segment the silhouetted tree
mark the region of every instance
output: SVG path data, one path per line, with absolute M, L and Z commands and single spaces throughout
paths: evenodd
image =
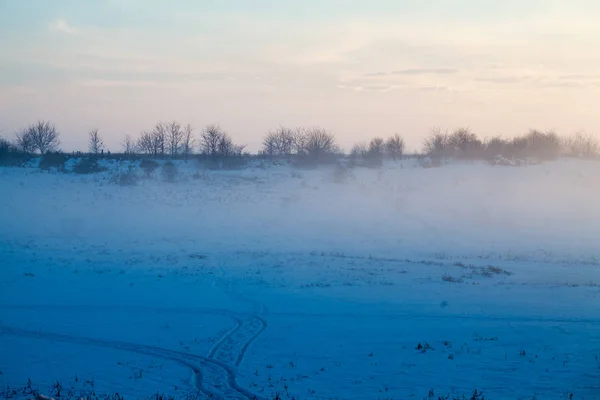
M 193 136 L 193 128 L 189 124 L 184 127 L 183 132 L 183 137 L 182 142 L 181 151 L 184 156 L 184 159 L 187 160 L 189 156 L 193 151 L 194 143 L 195 145 L 195 140 Z
M 263 148 L 262 150 L 263 154 L 270 156 L 291 156 L 296 149 L 296 134 L 294 130 L 283 127 L 279 127 L 276 131 L 269 132 L 263 141 Z
M 124 140 L 122 144 L 123 149 L 125 154 L 130 156 L 136 153 L 137 149 L 137 145 L 133 138 L 128 134 L 126 134 Z
M 372 139 L 369 143 L 369 147 L 368 152 L 369 156 L 376 158 L 381 158 L 383 157 L 385 148 L 384 147 L 384 139 L 377 137 Z
M 200 150 L 202 154 L 209 156 L 241 156 L 245 146 L 243 145 L 235 145 L 230 136 L 217 125 L 208 125 L 201 134 L 200 141 Z
M 46 121 L 39 121 L 35 124 L 31 125 L 23 131 L 18 133 L 16 139 L 16 144 L 18 149 L 26 153 L 33 153 L 37 151 L 43 155 L 50 151 L 55 151 L 60 143 L 59 138 L 59 134 L 54 125 Z
M 163 158 L 166 153 L 167 147 L 167 134 L 168 128 L 166 123 L 158 122 L 153 129 L 152 134 L 154 144 L 157 151 L 157 155 L 163 156 Z
M 33 139 L 31 133 L 26 129 L 16 134 L 15 145 L 19 151 L 25 153 L 30 154 L 35 152 L 35 148 L 33 143 Z
M 166 134 L 166 140 L 169 153 L 173 160 L 180 152 L 182 148 L 183 140 L 184 136 L 184 132 L 178 122 L 172 121 L 174 122 L 165 123 L 161 124 L 164 126 Z
M 323 128 L 315 127 L 316 128 L 300 129 L 297 133 L 296 144 L 299 154 L 303 154 L 313 159 L 317 160 L 325 156 L 333 154 L 338 151 L 338 148 L 333 134 Z
M 89 136 L 88 149 L 90 154 L 97 155 L 103 152 L 104 146 L 103 140 L 100 137 L 98 129 L 94 129 L 90 131 Z
M 482 156 L 483 142 L 478 137 L 467 128 L 459 128 L 452 133 L 447 139 L 447 143 L 453 154 L 452 155 L 459 158 L 476 158 Z
M 387 156 L 395 160 L 401 158 L 404 153 L 405 148 L 405 144 L 404 139 L 397 134 L 395 134 L 387 139 L 385 143 L 385 152 Z

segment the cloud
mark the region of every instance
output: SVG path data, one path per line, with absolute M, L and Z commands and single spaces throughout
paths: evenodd
M 558 79 L 563 80 L 569 80 L 588 81 L 595 81 L 600 80 L 600 74 L 566 74 L 558 76 Z
M 456 92 L 456 90 L 450 87 L 446 86 L 421 86 L 417 88 L 421 91 L 428 92 Z
M 455 74 L 459 72 L 459 70 L 451 68 L 414 68 L 412 69 L 406 69 L 393 71 L 392 74 L 397 75 L 414 75 L 435 74 Z
M 366 73 L 362 75 L 365 77 L 377 77 L 386 76 L 389 74 L 385 72 L 373 72 L 371 73 Z
M 531 79 L 527 77 L 511 76 L 500 76 L 498 77 L 489 77 L 475 78 L 475 81 L 480 82 L 490 83 L 505 84 L 522 83 Z
M 71 26 L 63 19 L 59 19 L 57 20 L 51 24 L 51 29 L 55 31 L 70 35 L 77 35 L 80 33 L 79 30 Z

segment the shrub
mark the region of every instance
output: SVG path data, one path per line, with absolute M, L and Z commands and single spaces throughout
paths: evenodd
M 451 153 L 452 156 L 463 159 L 474 159 L 482 156 L 483 146 L 483 142 L 478 139 L 476 135 L 466 128 L 461 128 L 454 131 L 451 135 L 447 137 L 447 143 L 448 149 Z
M 10 142 L 7 139 L 0 137 L 0 157 L 2 157 L 6 154 L 12 151 L 12 146 Z
M 26 164 L 32 157 L 28 154 L 20 152 L 8 152 L 0 156 L 0 166 L 13 167 L 22 167 L 26 165 Z
M 8 140 L 4 138 L 0 137 L 0 166 L 23 166 L 31 157 L 29 154 L 18 151 L 16 147 Z
M 156 161 L 148 159 L 143 159 L 140 164 L 140 168 L 144 171 L 146 177 L 149 178 L 152 174 L 159 166 L 159 165 Z
M 368 151 L 366 155 L 367 166 L 374 167 L 378 167 L 382 166 L 385 149 L 385 144 L 383 139 L 377 137 L 372 139 L 369 143 Z
M 385 143 L 385 151 L 387 156 L 394 160 L 401 158 L 404 153 L 405 147 L 405 143 L 404 139 L 397 134 L 396 134 L 387 139 Z
M 135 172 L 134 168 L 130 165 L 126 171 L 120 171 L 115 174 L 112 179 L 113 182 L 121 186 L 134 186 L 138 184 L 139 178 Z
M 165 181 L 170 182 L 175 182 L 177 178 L 178 172 L 177 168 L 175 164 L 169 161 L 162 165 L 162 176 Z
M 362 143 L 358 143 L 353 146 L 350 152 L 350 156 L 353 160 L 354 159 L 362 158 L 366 156 L 368 152 L 368 148 L 366 144 Z
M 593 136 L 581 133 L 578 133 L 573 136 L 565 139 L 563 145 L 565 155 L 573 157 L 594 158 L 600 156 L 600 142 Z
M 494 160 L 497 156 L 506 157 L 510 157 L 509 150 L 510 145 L 509 141 L 499 137 L 493 137 L 485 142 L 483 146 L 483 157 L 487 160 Z
M 434 159 L 438 160 L 445 157 L 449 157 L 451 155 L 449 137 L 447 134 L 443 134 L 439 129 L 435 129 L 423 140 L 423 151 L 425 155 L 429 156 L 432 160 Z
M 81 159 L 78 163 L 73 166 L 73 172 L 77 174 L 92 174 L 102 172 L 107 170 L 98 164 L 98 160 L 95 158 L 89 157 L 91 158 L 85 158 Z
M 510 147 L 513 156 L 522 158 L 535 157 L 541 160 L 549 160 L 557 158 L 560 154 L 562 146 L 560 138 L 552 131 L 545 133 L 536 130 L 532 130 L 527 135 L 516 138 L 512 140 Z
M 54 168 L 59 172 L 63 172 L 65 162 L 70 158 L 66 154 L 60 153 L 46 153 L 42 158 L 39 164 L 39 167 L 41 170 L 48 171 Z

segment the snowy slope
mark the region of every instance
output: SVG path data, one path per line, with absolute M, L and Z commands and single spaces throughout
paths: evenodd
M 41 172 L 37 169 L 0 169 L 0 349 L 0 387 L 24 387 L 29 379 L 43 393 L 56 395 L 56 381 L 76 395 L 82 389 L 140 398 L 159 392 L 178 397 L 195 394 L 228 398 L 269 398 L 278 393 L 289 399 L 398 399 L 469 395 L 478 388 L 490 399 L 550 398 L 600 399 L 600 313 L 599 308 L 600 164 L 575 159 L 516 168 L 460 163 L 429 169 L 416 167 L 414 160 L 387 164 L 381 169 L 352 168 L 341 183 L 334 167 L 298 170 L 286 165 L 256 165 L 240 171 L 199 171 L 193 162 L 180 165 L 177 183 L 163 182 L 159 171 L 130 188 L 110 182 L 116 169 L 127 170 L 127 163 L 108 165 L 110 171 L 88 176 Z

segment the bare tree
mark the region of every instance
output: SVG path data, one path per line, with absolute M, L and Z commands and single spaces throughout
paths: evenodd
M 189 123 L 183 129 L 183 137 L 182 141 L 181 152 L 183 155 L 186 162 L 188 158 L 191 153 L 192 153 L 195 142 L 193 135 L 193 129 Z
M 174 122 L 164 123 L 162 124 L 166 133 L 166 140 L 169 153 L 172 159 L 173 159 L 180 153 L 182 146 L 184 136 L 184 132 L 178 122 L 172 121 Z
M 423 141 L 423 150 L 426 155 L 436 157 L 444 157 L 449 155 L 450 146 L 448 134 L 442 133 L 439 128 L 434 128 L 431 132 Z
M 131 135 L 127 134 L 126 134 L 123 142 L 122 145 L 124 152 L 127 155 L 134 155 L 137 150 L 137 145 Z
M 241 156 L 246 145 L 235 145 L 232 140 L 230 136 L 224 135 L 219 143 L 219 155 L 224 156 Z
M 269 132 L 263 141 L 263 154 L 271 156 L 290 156 L 295 151 L 296 135 L 294 130 L 282 127 L 273 132 Z
M 209 125 L 204 128 L 201 134 L 200 141 L 200 149 L 202 154 L 210 156 L 214 156 L 219 155 L 219 145 L 223 138 L 227 134 L 217 125 Z
M 483 143 L 478 137 L 467 128 L 459 128 L 452 133 L 447 139 L 448 141 L 448 145 L 454 154 L 452 155 L 462 158 L 474 158 L 482 155 Z
M 235 145 L 231 137 L 217 125 L 208 125 L 201 134 L 200 141 L 200 149 L 202 154 L 210 156 L 241 156 L 246 145 Z
M 377 158 L 382 158 L 384 154 L 385 147 L 384 146 L 384 139 L 377 137 L 375 138 L 374 138 L 370 141 L 369 146 L 368 152 L 369 156 Z
M 354 158 L 357 158 L 366 156 L 368 152 L 368 146 L 364 143 L 358 143 L 353 146 L 350 152 L 350 156 Z
M 300 127 L 294 131 L 294 144 L 293 142 L 294 153 L 298 155 L 306 155 L 307 153 L 306 148 L 307 150 L 308 134 L 308 129 Z
M 89 140 L 88 147 L 89 153 L 94 154 L 92 155 L 97 155 L 103 152 L 104 146 L 104 144 L 102 138 L 100 137 L 98 129 L 94 129 L 90 131 L 89 136 Z
M 600 141 L 593 136 L 582 132 L 579 132 L 563 141 L 564 152 L 569 156 L 575 157 L 594 158 L 600 156 Z
M 304 130 L 300 135 L 300 139 L 303 143 L 303 152 L 308 156 L 315 159 L 323 158 L 321 157 L 335 153 L 338 149 L 336 144 L 335 137 L 325 129 L 316 127 Z
M 166 154 L 167 146 L 167 130 L 168 132 L 167 124 L 160 122 L 155 125 L 155 127 L 152 132 L 152 138 L 156 151 L 155 155 L 159 155 L 163 156 Z
M 155 136 L 152 132 L 142 132 L 140 136 L 137 141 L 137 147 L 142 153 L 154 156 L 158 155 L 160 150 Z
M 485 159 L 491 160 L 498 156 L 506 157 L 510 157 L 510 144 L 509 140 L 497 136 L 488 139 L 484 144 L 484 150 L 483 154 Z
M 385 143 L 385 151 L 387 156 L 395 160 L 401 158 L 404 153 L 405 147 L 405 143 L 404 139 L 397 134 L 396 134 L 387 139 Z
M 55 151 L 60 143 L 59 134 L 54 125 L 46 121 L 39 121 L 35 124 L 31 125 L 22 132 L 17 135 L 18 146 L 25 152 L 30 153 L 37 151 L 43 155 L 50 151 Z
M 34 153 L 36 149 L 33 140 L 33 135 L 27 128 L 16 134 L 15 145 L 18 151 L 28 154 Z

